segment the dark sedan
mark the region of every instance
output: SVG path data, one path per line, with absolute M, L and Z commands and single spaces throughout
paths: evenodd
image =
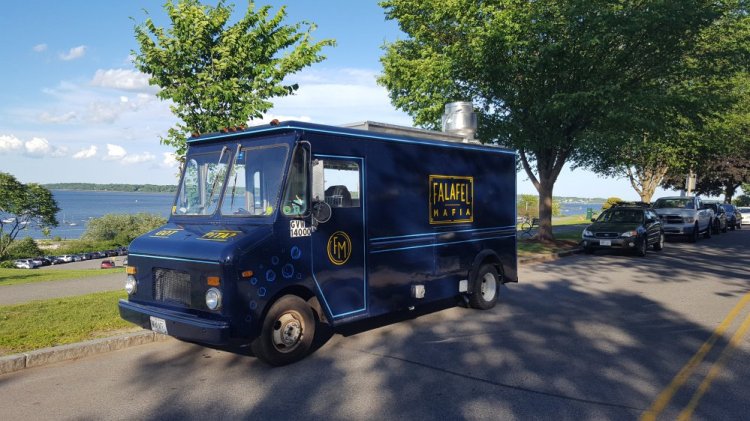
M 582 232 L 582 245 L 586 253 L 591 253 L 597 249 L 612 249 L 631 250 L 644 257 L 650 245 L 656 251 L 663 249 L 664 239 L 664 234 L 660 220 L 654 211 L 648 208 L 636 206 L 616 206 L 605 211 Z
M 733 205 L 729 204 L 722 204 L 721 206 L 724 210 L 726 214 L 727 226 L 732 230 L 741 229 L 742 225 L 742 215 L 738 209 L 738 208 Z

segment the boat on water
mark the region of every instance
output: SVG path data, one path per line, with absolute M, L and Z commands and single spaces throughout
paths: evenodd
M 3 219 L 2 222 L 7 224 L 8 223 L 13 223 L 15 222 L 15 218 L 6 218 L 8 219 Z

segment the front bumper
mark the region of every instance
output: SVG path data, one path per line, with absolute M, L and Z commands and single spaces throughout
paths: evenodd
M 635 249 L 640 241 L 639 237 L 602 239 L 593 237 L 585 237 L 582 241 L 582 247 L 592 249 L 596 248 L 607 249 Z M 602 245 L 602 241 L 609 241 L 610 245 Z
M 665 235 L 693 235 L 695 228 L 695 224 L 663 224 L 662 228 Z
M 165 320 L 167 328 L 168 335 L 188 341 L 216 345 L 224 345 L 229 342 L 230 332 L 230 326 L 228 322 L 205 319 L 189 314 L 152 306 L 138 304 L 121 299 L 118 306 L 121 317 L 126 320 L 147 329 L 151 330 L 151 316 Z

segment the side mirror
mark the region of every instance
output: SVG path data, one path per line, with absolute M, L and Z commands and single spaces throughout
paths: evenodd
M 332 210 L 330 205 L 324 201 L 315 200 L 312 206 L 312 215 L 313 223 L 316 227 L 318 223 L 325 223 L 329 221 L 332 215 Z

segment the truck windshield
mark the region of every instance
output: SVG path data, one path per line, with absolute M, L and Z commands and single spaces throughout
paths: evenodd
M 191 155 L 187 157 L 182 180 L 175 203 L 172 210 L 172 215 L 209 215 L 215 212 L 226 178 L 228 165 L 231 154 L 228 148 L 224 147 L 221 151 Z
M 228 183 L 220 212 L 224 215 L 237 216 L 267 216 L 272 215 L 277 206 L 280 193 L 280 188 L 288 153 L 288 146 L 283 144 L 279 145 L 262 146 L 239 149 L 229 175 Z
M 662 208 L 676 208 L 693 209 L 694 207 L 692 199 L 675 198 L 673 199 L 659 199 L 654 203 L 653 208 L 657 209 Z

